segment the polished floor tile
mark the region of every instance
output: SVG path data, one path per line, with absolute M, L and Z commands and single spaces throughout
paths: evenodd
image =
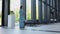
M 17 26 L 14 28 L 12 28 L 0 27 L 0 34 L 60 34 L 60 23 L 55 23 L 55 24 L 43 25 L 39 25 L 36 27 L 34 27 L 26 26 L 24 30 L 22 30 Z

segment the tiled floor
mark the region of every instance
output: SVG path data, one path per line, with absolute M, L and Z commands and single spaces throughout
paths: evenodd
M 26 26 L 24 30 L 20 30 L 18 26 L 15 27 L 15 29 L 6 28 L 2 27 L 0 27 L 0 34 L 60 34 L 60 23 L 56 23 L 58 24 L 54 24 L 44 25 L 39 25 L 36 27 L 30 27 Z

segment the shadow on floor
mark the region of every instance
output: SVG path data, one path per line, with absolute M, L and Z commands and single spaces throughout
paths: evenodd
M 60 31 L 56 31 L 48 30 L 39 30 L 31 29 L 34 31 L 39 31 L 50 32 L 60 33 Z

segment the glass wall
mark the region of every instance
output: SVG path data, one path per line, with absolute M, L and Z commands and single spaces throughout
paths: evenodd
M 38 16 L 39 18 L 38 13 L 38 0 L 36 0 L 36 17 L 37 21 L 39 19 Z
M 26 0 L 26 20 L 31 20 L 31 0 Z
M 15 17 L 16 21 L 16 25 L 20 24 L 19 23 L 19 16 L 20 4 L 20 0 L 10 0 L 10 11 L 13 11 L 15 13 L 16 19 Z
M 19 16 L 20 4 L 20 0 L 15 1 L 17 0 L 10 0 L 10 11 L 13 11 L 15 13 L 16 19 L 16 23 L 18 26 L 19 22 Z M 31 0 L 26 0 L 26 20 L 31 20 Z M 36 0 L 36 19 L 38 19 L 38 0 Z
M 0 0 L 0 24 L 1 26 L 2 18 L 2 0 Z
M 31 20 L 31 0 L 26 0 L 26 20 Z M 38 0 L 36 0 L 36 18 L 38 21 Z

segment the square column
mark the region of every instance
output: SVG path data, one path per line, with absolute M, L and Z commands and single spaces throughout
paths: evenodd
M 59 5 L 58 0 L 54 1 L 56 2 L 56 6 L 57 12 L 57 22 L 60 22 L 59 18 L 58 15 L 59 17 L 58 13 L 59 15 L 58 5 L 58 3 Z
M 38 14 L 39 18 L 38 16 L 39 19 L 39 23 L 42 23 L 43 19 L 42 12 L 42 0 L 38 0 Z
M 53 6 L 54 10 L 53 8 L 54 16 L 54 22 L 58 21 L 57 20 L 57 11 L 56 4 L 56 0 L 53 0 Z
M 55 0 L 55 13 L 56 23 L 58 19 L 57 20 L 58 15 L 58 11 L 57 7 L 58 3 L 56 2 L 59 0 Z
M 49 0 L 48 1 L 46 0 L 42 0 L 42 8 L 43 20 L 43 24 L 47 24 L 49 20 L 48 19 L 49 15 L 48 17 L 49 14 L 48 13 L 49 9 L 48 4 L 49 4 Z M 47 9 L 48 7 L 48 11 Z
M 57 0 L 57 4 L 58 14 L 57 18 L 58 16 L 58 22 L 60 22 L 60 0 Z
M 31 0 L 31 18 L 32 20 L 36 20 L 36 0 Z
M 50 16 L 51 18 L 50 11 L 50 5 L 49 7 L 50 3 L 50 0 L 47 0 L 47 19 L 49 20 L 47 20 L 50 24 Z
M 49 5 L 50 9 L 50 22 L 53 22 L 53 16 L 54 18 L 53 11 L 53 0 L 50 0 L 50 5 L 49 3 L 50 7 Z
M 48 19 L 47 14 L 47 0 L 42 0 L 43 2 L 43 8 L 45 9 L 41 9 L 45 11 L 43 11 L 44 13 L 43 17 L 44 16 L 43 22 L 45 23 L 48 23 L 48 21 L 47 17 Z
M 2 13 L 3 11 L 2 16 L 2 26 L 7 26 L 8 24 L 8 15 L 10 12 L 10 0 L 2 0 Z

